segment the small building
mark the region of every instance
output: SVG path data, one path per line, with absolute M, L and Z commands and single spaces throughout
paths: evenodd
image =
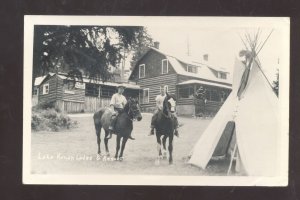
M 206 91 L 206 110 L 211 114 L 215 114 L 219 109 L 231 91 L 231 87 L 232 85 L 229 80 L 229 73 L 220 67 L 212 66 L 208 60 L 208 55 L 204 55 L 202 60 L 195 60 L 190 57 L 178 58 L 163 52 L 157 48 L 152 47 L 140 58 L 134 67 L 130 76 L 129 75 L 129 80 L 134 82 L 141 87 L 140 98 L 140 103 L 143 111 L 152 113 L 155 108 L 155 98 L 160 92 L 163 87 L 166 87 L 168 92 L 176 95 L 177 101 L 177 111 L 178 115 L 195 115 L 195 109 L 197 105 L 197 101 L 195 101 L 194 94 L 200 86 L 204 87 Z
M 117 90 L 118 83 L 113 82 L 93 81 L 87 78 L 83 77 L 83 81 L 76 80 L 76 81 L 68 79 L 67 74 L 60 73 L 58 74 L 54 73 L 50 73 L 46 75 L 36 88 L 37 88 L 34 92 L 38 97 L 38 103 L 43 103 L 50 102 L 54 103 L 56 107 L 63 111 L 72 113 L 79 112 L 94 112 L 102 107 L 109 106 L 109 103 L 112 96 Z M 139 94 L 140 87 L 138 85 L 130 83 L 123 83 L 126 87 L 124 94 L 125 97 L 131 97 L 138 98 Z

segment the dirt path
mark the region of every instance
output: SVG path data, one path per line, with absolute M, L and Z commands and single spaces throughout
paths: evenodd
M 170 166 L 167 161 L 163 161 L 159 166 L 155 166 L 155 159 L 157 155 L 155 136 L 147 136 L 149 132 L 149 127 L 151 116 L 150 114 L 143 114 L 143 120 L 140 122 L 134 122 L 134 129 L 132 135 L 137 139 L 134 141 L 128 141 L 124 153 L 125 158 L 123 162 L 113 161 L 105 161 L 101 159 L 97 159 L 97 150 L 96 137 L 93 123 L 92 114 L 81 114 L 76 115 L 70 115 L 71 118 L 79 122 L 78 128 L 61 132 L 32 132 L 32 173 L 37 174 L 128 174 L 151 175 L 200 175 L 207 174 L 222 175 L 226 171 L 225 167 L 219 164 L 217 167 L 213 165 L 206 170 L 201 170 L 186 163 L 186 158 L 189 153 L 200 136 L 211 120 L 206 120 L 186 118 L 179 118 L 180 123 L 185 124 L 180 129 L 180 138 L 175 138 L 174 143 L 174 164 Z M 109 148 L 112 156 L 115 152 L 115 135 L 109 142 Z M 102 131 L 101 140 L 101 149 L 104 153 L 104 146 L 103 142 L 104 132 Z

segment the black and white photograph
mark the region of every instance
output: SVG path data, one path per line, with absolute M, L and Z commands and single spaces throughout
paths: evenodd
M 286 17 L 183 17 L 83 16 L 34 16 L 26 15 L 24 20 L 23 155 L 23 184 L 125 185 L 234 186 L 286 186 L 288 182 L 289 112 L 290 30 L 290 19 Z

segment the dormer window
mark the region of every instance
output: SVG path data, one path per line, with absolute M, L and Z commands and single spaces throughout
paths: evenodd
M 192 73 L 197 73 L 197 67 L 196 66 L 188 65 L 187 64 L 186 71 Z
M 141 64 L 140 66 L 139 64 L 139 78 L 144 78 L 145 76 L 145 64 Z
M 168 72 L 168 60 L 167 59 L 163 59 L 162 62 L 162 74 L 167 74 Z
M 226 73 L 222 72 L 219 73 L 219 78 L 224 79 L 228 78 L 227 77 Z

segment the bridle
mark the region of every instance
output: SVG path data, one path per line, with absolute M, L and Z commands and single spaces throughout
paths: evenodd
M 164 105 L 163 115 L 167 118 L 170 118 L 171 116 L 172 111 L 171 110 L 169 107 L 169 103 L 170 104 L 170 108 L 172 106 L 170 102 L 169 101 L 169 99 L 171 98 L 167 99 L 167 96 L 163 103 Z
M 132 106 L 132 102 L 131 101 L 127 102 L 129 103 L 128 110 L 128 112 L 127 113 L 131 120 L 136 120 L 137 116 L 136 118 L 137 115 L 140 111 L 138 105 L 136 105 L 136 109 L 133 109 Z

